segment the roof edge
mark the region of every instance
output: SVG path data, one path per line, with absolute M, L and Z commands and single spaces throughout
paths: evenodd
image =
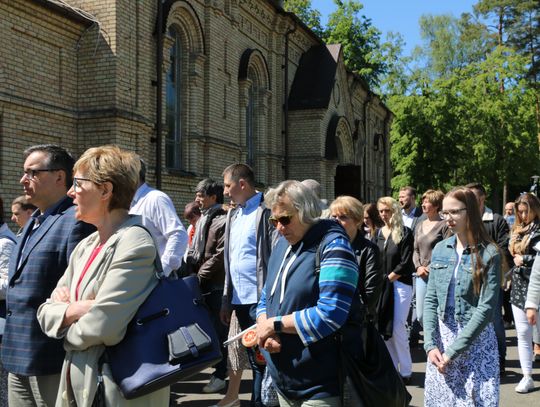
M 29 0 L 33 3 L 50 10 L 58 14 L 68 18 L 87 27 L 91 26 L 94 22 L 94 21 L 75 11 L 67 5 L 66 5 L 48 0 Z

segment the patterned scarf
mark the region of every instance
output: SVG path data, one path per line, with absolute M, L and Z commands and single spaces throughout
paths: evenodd
M 509 244 L 509 250 L 512 256 L 519 255 L 527 254 L 530 241 L 530 237 L 533 233 L 539 229 L 539 220 L 535 220 L 526 225 L 524 224 L 514 226 Z

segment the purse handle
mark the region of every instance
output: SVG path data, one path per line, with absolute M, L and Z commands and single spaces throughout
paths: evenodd
M 171 272 L 171 276 L 166 276 L 164 273 L 160 257 L 157 243 L 154 237 L 147 227 L 141 224 L 142 225 L 134 225 L 131 227 L 138 227 L 144 229 L 148 233 L 152 240 L 154 244 L 156 251 L 156 256 L 154 260 L 154 274 L 158 280 L 161 280 L 169 278 L 176 279 L 178 278 L 175 272 Z

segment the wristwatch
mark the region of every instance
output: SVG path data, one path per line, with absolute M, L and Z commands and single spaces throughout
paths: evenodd
M 282 316 L 276 316 L 273 323 L 275 333 L 279 334 L 282 333 L 283 326 L 282 323 Z

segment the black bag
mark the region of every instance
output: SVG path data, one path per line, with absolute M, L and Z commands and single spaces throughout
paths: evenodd
M 369 407 L 373 406 L 400 407 L 408 406 L 412 398 L 395 368 L 390 355 L 383 340 L 374 325 L 368 321 L 364 321 L 362 328 L 362 351 L 356 356 L 349 354 L 338 336 L 342 379 L 342 385 L 346 382 L 351 385 L 355 395 L 355 402 L 354 407 Z
M 217 363 L 221 358 L 220 344 L 200 293 L 197 277 L 191 276 L 181 279 L 165 278 L 162 273 L 158 273 L 159 283 L 140 307 L 135 316 L 128 326 L 124 339 L 116 345 L 106 349 L 113 378 L 125 399 L 132 399 L 150 393 L 193 375 Z M 171 348 L 169 344 L 169 334 L 171 334 Z M 187 353 L 181 351 L 187 349 Z
M 372 322 L 368 320 L 359 291 L 358 294 L 359 300 L 356 309 L 351 306 L 347 323 L 336 332 L 335 336 L 340 356 L 339 373 L 342 401 L 342 405 L 354 407 L 370 407 L 374 406 L 395 407 L 405 407 L 409 405 L 412 398 L 395 367 L 387 348 L 380 334 Z M 320 245 L 316 248 L 315 263 L 315 274 L 320 275 Z M 351 398 L 353 403 L 345 403 L 345 387 L 350 385 L 354 394 Z M 356 334 L 360 328 L 361 332 L 360 342 L 362 346 L 361 350 L 352 354 L 347 351 L 348 348 L 358 349 L 358 338 Z

